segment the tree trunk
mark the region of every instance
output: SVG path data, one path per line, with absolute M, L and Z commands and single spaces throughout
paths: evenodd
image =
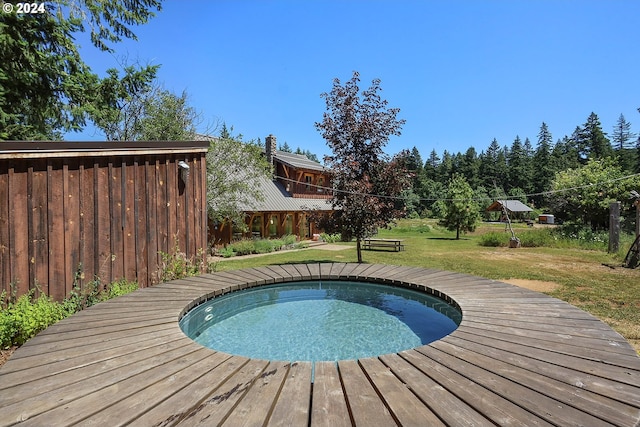
M 362 262 L 361 244 L 361 240 L 358 236 L 356 240 L 357 246 L 357 257 L 358 263 L 362 263 L 363 261 Z
M 457 227 L 456 230 L 456 240 L 459 240 L 460 236 L 460 227 Z

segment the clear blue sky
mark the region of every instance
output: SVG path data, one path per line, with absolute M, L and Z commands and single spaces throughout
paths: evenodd
M 535 147 L 541 122 L 547 123 L 555 141 L 584 123 L 592 111 L 599 115 L 604 131 L 610 134 L 621 112 L 636 132 L 640 131 L 639 41 L 640 2 L 613 0 L 525 0 L 413 1 L 369 0 L 355 1 L 271 0 L 175 1 L 166 1 L 162 11 L 149 23 L 134 30 L 140 41 L 128 41 L 115 45 L 117 57 L 124 55 L 143 63 L 160 64 L 159 79 L 166 88 L 178 93 L 187 90 L 192 104 L 209 121 L 221 120 L 248 139 L 263 138 L 271 133 L 294 148 L 299 146 L 321 156 L 329 151 L 313 123 L 321 120 L 326 105 L 320 94 L 331 90 L 333 79 L 348 80 L 355 69 L 361 73 L 361 89 L 367 88 L 375 77 L 381 79 L 382 95 L 407 120 L 400 137 L 393 137 L 386 151 L 390 154 L 416 146 L 425 160 L 433 148 L 441 155 L 443 151 L 463 152 L 472 146 L 479 152 L 486 149 L 494 137 L 502 145 L 510 145 L 518 134 L 523 141 L 527 136 Z M 115 56 L 99 52 L 80 38 L 84 60 L 99 74 L 118 65 Z M 102 136 L 89 132 L 68 135 L 68 139 L 100 140 Z

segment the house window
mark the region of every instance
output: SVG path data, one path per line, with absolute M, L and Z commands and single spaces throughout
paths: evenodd
M 306 175 L 305 176 L 306 189 L 308 192 L 311 188 L 312 176 Z
M 258 238 L 262 237 L 262 215 L 257 215 L 253 217 L 253 218 L 251 226 L 252 237 L 254 238 Z
M 270 237 L 276 237 L 278 233 L 278 224 L 279 216 L 277 215 L 271 215 L 270 218 L 268 228 Z
M 324 187 L 324 179 L 321 177 L 318 178 L 318 183 L 317 192 L 321 193 L 324 192 L 324 188 L 321 187 Z
M 293 234 L 293 219 L 292 215 L 287 215 L 285 219 L 284 226 L 284 231 L 285 235 L 289 235 Z

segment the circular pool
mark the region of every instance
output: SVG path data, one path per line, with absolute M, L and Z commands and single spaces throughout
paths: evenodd
M 363 358 L 402 351 L 435 341 L 453 332 L 461 322 L 462 316 L 459 308 L 433 295 L 404 288 L 371 283 L 347 281 L 306 281 L 264 286 L 235 292 L 209 300 L 186 313 L 180 321 L 180 327 L 186 335 L 202 345 L 216 350 L 257 359 L 297 361 L 332 361 Z

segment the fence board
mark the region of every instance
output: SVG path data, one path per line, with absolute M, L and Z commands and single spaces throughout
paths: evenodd
M 146 163 L 142 161 L 138 155 L 134 159 L 135 186 L 134 184 L 134 207 L 135 229 L 134 235 L 135 239 L 135 245 L 136 279 L 139 283 L 147 280 L 148 268 L 147 261 L 148 257 L 147 250 L 147 237 L 149 234 L 147 227 L 147 202 L 149 195 L 146 191 Z
M 177 221 L 177 212 L 180 202 L 177 185 L 177 166 L 174 158 L 167 158 L 165 164 L 166 180 L 167 202 L 167 220 L 168 242 L 168 249 L 164 252 L 172 253 L 176 247 Z M 183 248 L 179 246 L 178 250 L 184 252 Z
M 77 273 L 82 264 L 79 256 L 80 236 L 79 220 L 80 216 L 79 197 L 80 193 L 78 167 L 78 158 L 74 158 L 63 164 L 63 186 L 64 208 L 64 244 L 65 260 L 64 264 L 65 268 L 65 291 L 64 295 L 68 295 L 72 291 Z
M 40 287 L 45 294 L 49 294 L 48 266 L 47 211 L 47 161 L 43 159 L 36 162 L 28 169 L 29 191 L 28 199 L 30 206 L 29 225 L 30 261 L 29 265 L 30 269 L 30 275 Z
M 22 164 L 17 167 L 10 168 L 8 172 L 9 180 L 9 244 L 15 255 L 11 256 L 11 261 L 12 281 L 15 285 L 19 295 L 28 292 L 30 287 L 28 263 L 28 243 L 27 220 L 28 216 L 27 201 L 27 174 L 26 165 Z M 20 262 L 25 259 L 27 262 Z
M 81 168 L 79 176 L 81 180 L 80 189 L 81 193 L 80 198 L 80 233 L 81 237 L 80 246 L 80 257 L 83 261 L 82 266 L 82 271 L 80 279 L 80 284 L 84 287 L 87 283 L 91 282 L 96 274 L 96 263 L 92 260 L 87 261 L 89 255 L 94 254 L 96 249 L 95 243 L 96 237 L 94 231 L 96 225 L 95 218 L 95 181 L 99 164 L 96 160 L 95 162 L 86 159 L 80 166 Z
M 111 265 L 112 271 L 110 280 L 114 277 L 123 277 L 124 273 L 124 265 L 123 256 L 124 252 L 123 233 L 123 217 L 122 212 L 123 208 L 122 171 L 118 164 L 118 159 L 113 159 L 110 163 L 109 171 L 111 210 L 111 251 L 112 255 L 111 260 Z
M 4 162 L 0 162 L 0 295 L 4 291 L 8 297 L 11 293 L 10 284 L 12 276 L 10 258 L 9 233 L 9 206 L 10 208 L 8 163 Z
M 136 173 L 135 166 L 129 158 L 128 160 L 122 162 L 122 187 L 123 207 L 122 211 L 123 217 L 123 254 L 124 277 L 128 278 L 136 278 L 136 245 L 135 241 L 136 227 L 136 221 L 134 213 L 136 201 L 135 196 L 135 181 Z
M 49 182 L 48 189 L 48 222 L 49 228 L 48 232 L 49 246 L 49 283 L 59 285 L 50 287 L 50 295 L 57 300 L 63 299 L 65 295 L 65 257 L 64 234 L 64 208 L 63 185 L 63 161 L 60 159 L 52 159 L 47 166 L 47 178 Z
M 157 208 L 156 225 L 159 232 L 158 235 L 158 242 L 157 252 L 159 265 L 161 260 L 159 252 L 163 252 L 168 253 L 169 249 L 168 222 L 168 209 L 167 205 L 168 201 L 166 179 L 167 179 L 165 162 L 158 158 L 156 161 L 156 172 Z
M 147 265 L 148 277 L 152 278 L 156 274 L 158 263 L 158 240 L 159 236 L 157 222 L 157 202 L 158 198 L 157 193 L 157 185 L 154 185 L 157 181 L 156 159 L 154 158 L 151 162 L 147 159 L 145 162 L 145 172 L 146 176 L 145 185 L 145 193 L 148 197 L 147 202 Z M 156 282 L 155 278 L 151 281 Z
M 94 202 L 95 233 L 96 259 L 95 269 L 97 277 L 104 283 L 110 281 L 112 276 L 111 269 L 111 218 L 110 213 L 111 209 L 110 194 L 109 162 L 105 159 L 100 162 L 100 166 L 97 171 L 97 177 L 94 189 L 95 198 Z

